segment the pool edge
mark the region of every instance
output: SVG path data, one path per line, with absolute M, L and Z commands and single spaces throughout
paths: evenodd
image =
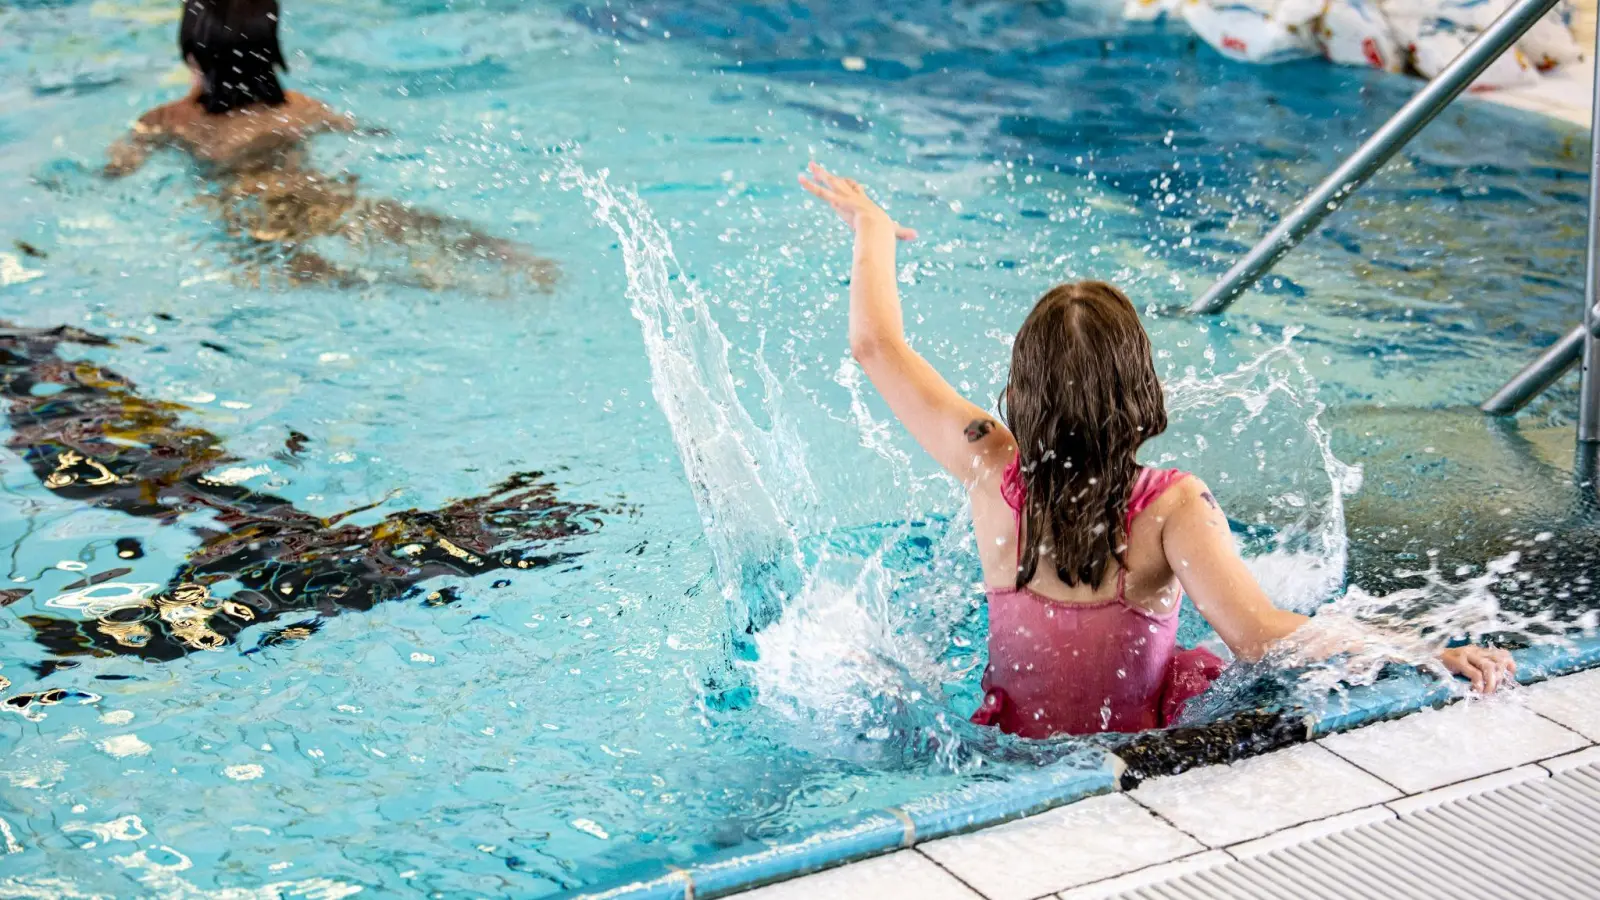
M 1039 771 L 1017 781 L 979 783 L 811 829 L 784 841 L 771 843 L 749 842 L 708 855 L 684 867 L 662 864 L 660 873 L 555 895 L 560 900 L 704 900 L 728 895 L 897 851 L 928 841 L 994 826 L 1093 796 L 1120 791 L 1124 764 L 1114 753 L 1103 751 L 1099 770 Z M 1315 711 L 1303 708 L 1285 711 L 1284 716 L 1307 723 L 1302 743 L 1462 699 L 1455 687 L 1411 669 L 1407 673 L 1338 693 L 1338 711 Z M 1516 651 L 1518 683 L 1528 684 L 1600 665 L 1600 636 L 1584 636 L 1563 645 L 1541 645 Z
M 1098 769 L 1048 767 L 1011 781 L 981 782 L 812 828 L 778 842 L 748 842 L 707 855 L 686 866 L 661 865 L 660 872 L 556 895 L 561 900 L 653 900 L 669 898 L 692 900 L 720 897 L 907 848 L 926 841 L 990 827 L 1090 797 L 1117 791 L 1123 764 L 1110 752 L 1096 751 L 1100 756 Z

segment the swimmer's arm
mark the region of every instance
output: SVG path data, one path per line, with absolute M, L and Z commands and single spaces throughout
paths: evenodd
M 1162 540 L 1164 554 L 1190 600 L 1236 657 L 1250 661 L 1259 660 L 1276 642 L 1296 631 L 1308 617 L 1275 608 L 1239 555 L 1226 518 L 1205 484 L 1190 476 L 1174 487 L 1175 503 L 1163 523 Z
M 103 170 L 104 176 L 110 178 L 120 178 L 131 174 L 139 169 L 148 158 L 157 141 L 154 132 L 144 128 L 141 122 L 128 134 L 114 142 L 108 150 L 108 161 Z
M 895 271 L 896 241 L 914 239 L 915 231 L 899 226 L 853 181 L 835 176 L 813 162 L 809 178 L 801 177 L 802 187 L 829 204 L 855 232 L 849 327 L 851 353 L 902 424 L 940 465 L 970 488 L 986 474 L 1000 471 L 1016 451 L 1009 432 L 990 415 L 961 395 L 906 342 Z
M 1169 563 L 1192 602 L 1237 658 L 1257 661 L 1277 644 L 1300 629 L 1309 619 L 1303 615 L 1275 608 L 1239 555 L 1225 516 L 1205 484 L 1192 476 L 1173 488 L 1178 502 L 1163 523 L 1163 549 Z M 1446 649 L 1437 658 L 1450 673 L 1468 678 L 1475 690 L 1492 693 L 1515 673 L 1516 665 L 1508 652 L 1495 648 L 1469 646 Z M 1313 656 L 1330 656 L 1359 649 L 1355 646 L 1304 646 L 1299 649 Z
M 152 150 L 169 140 L 168 124 L 174 104 L 167 104 L 148 111 L 135 121 L 128 134 L 114 142 L 108 150 L 108 161 L 103 170 L 104 177 L 119 178 L 136 172 L 149 157 Z

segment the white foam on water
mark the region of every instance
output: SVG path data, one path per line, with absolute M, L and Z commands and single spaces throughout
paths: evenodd
M 268 883 L 252 888 L 233 887 L 212 889 L 201 888 L 181 875 L 194 866 L 189 857 L 169 846 L 161 845 L 123 856 L 113 856 L 112 861 L 133 872 L 140 883 L 165 900 L 281 900 L 291 897 L 301 900 L 339 900 L 361 892 L 364 887 L 327 878 L 317 877 Z
M 928 699 L 918 685 L 938 685 L 941 671 L 933 652 L 925 645 L 903 639 L 903 623 L 892 604 L 894 581 L 874 556 L 850 585 L 822 579 L 811 580 L 778 620 L 756 636 L 761 662 L 752 669 L 764 705 L 792 722 L 804 722 L 820 733 L 849 732 L 871 739 L 884 737 L 880 722 L 875 721 L 885 698 L 899 698 L 912 703 Z
M 54 786 L 63 780 L 68 767 L 62 760 L 51 759 L 35 764 L 14 769 L 0 770 L 0 777 L 4 777 L 13 787 L 32 790 L 43 790 Z
M 139 738 L 134 734 L 126 734 L 107 737 L 97 742 L 96 746 L 104 752 L 114 757 L 122 758 L 132 756 L 141 756 L 149 754 L 152 749 L 150 745 Z
M 139 816 L 130 814 L 102 823 L 81 822 L 77 821 L 64 823 L 60 829 L 65 832 L 89 832 L 94 834 L 100 843 L 114 841 L 135 841 L 146 837 L 148 833 Z
M 113 900 L 109 895 L 82 892 L 75 883 L 63 878 L 50 876 L 20 876 L 0 878 L 0 900 Z

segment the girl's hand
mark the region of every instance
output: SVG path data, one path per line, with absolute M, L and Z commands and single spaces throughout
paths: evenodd
M 1506 650 L 1468 645 L 1448 649 L 1439 655 L 1445 667 L 1454 674 L 1467 677 L 1475 691 L 1485 694 L 1494 693 L 1503 682 L 1507 682 L 1516 671 L 1516 663 Z
M 799 176 L 801 187 L 829 204 L 852 230 L 860 233 L 865 226 L 882 225 L 893 231 L 895 237 L 901 240 L 913 240 L 917 235 L 916 230 L 897 225 L 887 213 L 870 198 L 860 184 L 853 180 L 833 175 L 813 160 L 808 167 L 810 178 L 805 173 Z

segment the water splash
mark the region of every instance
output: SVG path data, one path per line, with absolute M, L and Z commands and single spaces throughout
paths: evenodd
M 905 521 L 859 531 L 826 527 L 819 539 L 800 539 L 817 503 L 803 440 L 783 410 L 784 386 L 757 351 L 754 364 L 763 384 L 762 409 L 771 427 L 758 426 L 737 395 L 728 360 L 730 347 L 700 290 L 682 275 L 667 235 L 635 193 L 611 186 L 603 170 L 592 175 L 569 163 L 561 178 L 591 201 L 596 218 L 614 232 L 622 249 L 632 313 L 641 324 L 656 399 L 668 420 L 714 556 L 721 593 L 728 606 L 734 647 L 763 707 L 775 712 L 791 743 L 822 745 L 827 751 L 899 764 L 926 748 L 924 759 L 953 760 L 960 745 L 942 703 L 941 683 L 971 672 L 971 658 L 946 659 L 955 627 L 974 612 L 975 567 L 951 579 L 951 560 L 974 559 L 965 522 L 933 532 L 916 519 L 925 503 L 926 480 L 914 477 L 910 458 L 890 441 L 888 425 L 874 420 L 862 396 L 860 370 L 846 361 L 834 378 L 851 396 L 850 420 L 862 445 L 888 461 L 905 491 Z
M 796 593 L 801 564 L 794 524 L 815 496 L 800 437 L 782 413 L 780 381 L 763 365 L 758 367 L 766 393 L 762 401 L 772 427 L 760 429 L 739 400 L 728 360 L 730 344 L 719 329 L 700 290 L 682 273 L 667 235 L 648 208 L 631 190 L 611 187 L 606 169 L 590 174 L 570 161 L 562 171 L 563 184 L 578 188 L 592 205 L 595 217 L 617 236 L 625 264 L 632 314 L 641 324 L 655 398 L 668 421 L 718 569 L 720 591 L 730 609 L 734 634 L 756 631 L 779 617 L 784 599 Z
M 758 425 L 738 395 L 729 364 L 730 347 L 700 290 L 683 276 L 665 231 L 636 195 L 568 163 L 563 183 L 580 190 L 621 244 L 633 314 L 641 325 L 656 400 L 667 417 L 710 544 L 742 671 L 786 743 L 875 764 L 963 767 L 972 763 L 970 732 L 952 711 L 968 700 L 982 662 L 981 577 L 967 520 L 923 518 L 928 510 L 961 504 L 959 486 L 939 476 L 919 476 L 912 460 L 868 409 L 860 370 L 846 360 L 833 376 L 849 397 L 848 422 L 861 445 L 889 465 L 902 495 L 904 519 L 871 526 L 816 528 L 818 500 L 803 441 L 783 409 L 785 383 L 754 353 L 767 429 Z M 1344 584 L 1350 547 L 1345 522 L 1345 499 L 1362 487 L 1362 469 L 1335 456 L 1316 382 L 1296 348 L 1292 328 L 1278 343 L 1223 374 L 1202 375 L 1191 368 L 1165 386 L 1172 429 L 1157 464 L 1177 463 L 1200 473 L 1226 498 L 1230 514 L 1242 526 L 1248 566 L 1278 606 L 1304 612 L 1322 610 L 1305 632 L 1251 672 L 1292 670 L 1305 694 L 1374 680 L 1387 663 L 1398 660 L 1443 674 L 1436 657 L 1447 639 L 1530 627 L 1502 609 L 1491 587 L 1505 567 L 1459 584 L 1431 576 L 1422 587 L 1378 597 Z M 1211 715 L 1256 703 L 1247 693 L 1223 691 L 1199 708 Z
M 1192 369 L 1166 385 L 1169 418 L 1192 436 L 1194 450 L 1186 455 L 1195 470 L 1207 473 L 1213 489 L 1224 496 L 1231 517 L 1259 527 L 1270 536 L 1268 544 L 1247 555 L 1247 564 L 1278 607 L 1308 614 L 1343 588 L 1349 549 L 1345 520 L 1345 498 L 1361 489 L 1362 468 L 1339 460 L 1332 450 L 1332 436 L 1320 421 L 1327 407 L 1317 398 L 1318 384 L 1293 346 L 1298 330 L 1289 328 L 1280 342 L 1230 372 L 1203 378 Z M 1247 466 L 1220 472 L 1221 480 L 1209 474 L 1220 460 L 1250 460 Z
M 916 474 L 912 461 L 868 410 L 860 369 L 843 361 L 833 377 L 850 399 L 848 419 L 861 445 L 892 467 L 896 486 L 904 489 L 903 520 L 854 532 L 831 527 L 819 538 L 800 537 L 817 501 L 803 442 L 783 412 L 783 384 L 755 353 L 764 392 L 759 400 L 771 427 L 760 428 L 741 401 L 729 365 L 730 344 L 718 327 L 703 293 L 683 275 L 666 232 L 635 193 L 611 185 L 604 170 L 591 174 L 569 161 L 561 172 L 564 185 L 580 190 L 621 246 L 632 313 L 641 325 L 656 400 L 667 417 L 713 553 L 719 586 L 730 611 L 730 630 L 761 703 L 800 734 L 819 738 L 835 750 L 915 734 L 947 750 L 959 743 L 945 720 L 948 686 L 971 685 L 980 665 L 981 576 L 965 519 L 930 527 L 919 518 L 938 505 L 961 507 L 959 486 Z M 1168 385 L 1169 410 L 1194 444 L 1178 456 L 1251 460 L 1254 471 L 1224 472 L 1219 480 L 1258 504 L 1251 512 L 1269 543 L 1254 554 L 1253 568 L 1281 605 L 1310 610 L 1341 588 L 1348 546 L 1344 530 L 1344 496 L 1360 486 L 1360 470 L 1334 457 L 1313 380 L 1294 348 L 1293 334 L 1232 372 L 1205 378 L 1191 370 Z

